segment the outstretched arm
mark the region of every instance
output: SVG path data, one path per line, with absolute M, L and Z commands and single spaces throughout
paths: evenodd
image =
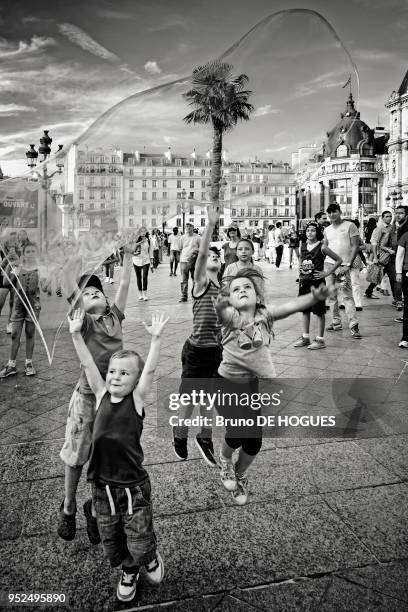
M 161 341 L 161 336 L 164 328 L 169 319 L 162 314 L 152 314 L 152 322 L 150 327 L 143 322 L 144 327 L 152 337 L 149 352 L 143 370 L 136 388 L 134 392 L 134 396 L 135 406 L 143 406 L 146 398 L 151 389 L 154 373 L 158 364 Z
M 124 313 L 126 306 L 128 295 L 131 275 L 132 265 L 132 253 L 125 248 L 123 259 L 123 264 L 120 283 L 115 297 L 115 303 L 120 312 Z
M 207 208 L 208 217 L 208 221 L 201 239 L 200 245 L 196 262 L 194 276 L 194 281 L 197 286 L 198 292 L 201 287 L 205 286 L 207 282 L 207 276 L 206 269 L 209 246 L 210 246 L 212 234 L 215 226 L 219 219 L 220 213 L 220 209 L 218 205 L 212 205 Z
M 324 301 L 329 294 L 327 287 L 323 283 L 317 288 L 312 287 L 311 293 L 297 298 L 278 306 L 267 306 L 267 310 L 272 316 L 274 320 L 283 319 L 297 312 L 301 312 L 310 308 L 319 301 Z
M 75 349 L 82 365 L 84 368 L 90 387 L 97 398 L 103 394 L 105 390 L 105 383 L 81 334 L 81 330 L 84 316 L 84 311 L 78 309 L 73 311 L 69 319 L 69 327 L 72 337 Z

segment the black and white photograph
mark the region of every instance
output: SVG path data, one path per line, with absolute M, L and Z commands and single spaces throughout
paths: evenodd
M 0 6 L 0 608 L 84 612 L 405 612 L 408 602 L 408 0 L 150 0 L 3 0 Z

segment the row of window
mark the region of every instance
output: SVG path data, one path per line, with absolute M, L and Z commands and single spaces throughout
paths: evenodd
M 101 191 L 98 195 L 98 192 L 94 191 L 89 191 L 89 193 L 87 193 L 87 198 L 92 199 L 106 199 L 106 191 Z M 115 200 L 118 196 L 118 192 L 117 192 L 113 190 L 109 192 L 109 199 Z M 79 189 L 79 199 L 81 200 L 85 198 L 85 191 L 81 189 L 80 191 Z
M 106 207 L 104 202 L 99 202 L 99 206 L 95 206 L 95 202 L 91 202 L 85 207 L 84 203 L 79 203 L 79 212 L 83 212 L 88 209 L 91 210 L 96 210 L 100 209 L 101 210 L 105 210 Z M 115 202 L 111 202 L 109 208 L 115 208 Z
M 253 175 L 234 175 L 232 174 L 227 176 L 231 183 L 270 183 L 275 183 L 269 187 L 279 193 L 283 193 L 288 194 L 293 193 L 295 187 L 288 185 L 276 185 L 276 177 L 271 176 Z
M 267 208 L 263 209 L 258 208 L 252 209 L 254 208 L 231 208 L 231 217 L 265 217 L 278 216 L 278 209 L 276 208 L 271 209 Z M 287 207 L 283 209 L 279 209 L 279 216 L 287 216 L 294 215 L 294 212 L 290 212 L 290 208 Z
M 207 159 L 200 161 L 193 159 L 195 158 L 187 159 L 183 159 L 177 158 L 173 160 L 173 159 L 166 157 L 161 157 L 155 160 L 155 165 L 160 167 L 165 166 L 173 165 L 178 166 L 193 167 L 197 165 L 201 166 L 210 167 L 211 165 L 211 160 Z M 144 166 L 153 167 L 153 159 L 147 158 L 137 162 L 137 165 Z M 124 161 L 124 166 L 136 166 L 136 158 L 131 157 Z

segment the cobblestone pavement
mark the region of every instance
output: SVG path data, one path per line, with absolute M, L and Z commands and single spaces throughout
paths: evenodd
M 63 439 L 68 400 L 78 376 L 78 363 L 66 329 L 61 333 L 52 367 L 38 341 L 33 359 L 39 374 L 31 379 L 23 375 L 23 345 L 17 363 L 20 374 L 0 381 L 0 519 L 1 590 L 66 594 L 72 611 L 90 611 L 127 609 L 184 611 L 297 610 L 408 610 L 407 573 L 408 443 L 406 409 L 408 352 L 398 348 L 401 330 L 388 297 L 373 301 L 364 300 L 360 323 L 363 340 L 352 339 L 347 329 L 326 336 L 327 348 L 318 352 L 291 347 L 301 332 L 301 314 L 276 323 L 276 337 L 272 347 L 278 377 L 292 379 L 290 413 L 335 409 L 332 378 L 368 379 L 374 400 L 381 397 L 384 414 L 377 417 L 374 429 L 367 429 L 364 437 L 351 428 L 343 436 L 331 438 L 285 437 L 267 438 L 250 474 L 250 500 L 246 507 L 237 507 L 223 489 L 216 470 L 207 467 L 198 456 L 190 435 L 188 462 L 178 462 L 172 451 L 168 428 L 156 428 L 156 401 L 148 406 L 143 444 L 153 487 L 156 530 L 166 569 L 166 578 L 158 589 L 141 582 L 136 600 L 126 606 L 116 601 L 115 592 L 118 571 L 111 571 L 100 546 L 92 547 L 87 540 L 83 514 L 78 512 L 78 531 L 75 541 L 66 544 L 56 536 L 56 518 L 63 495 L 63 466 L 58 455 Z M 124 326 L 125 345 L 146 354 L 149 339 L 141 323 L 152 310 L 166 310 L 171 317 L 163 343 L 157 378 L 159 383 L 179 376 L 181 347 L 191 328 L 191 303 L 179 304 L 179 278 L 169 278 L 167 263 L 150 276 L 149 302 L 139 303 L 133 278 Z M 284 264 L 280 271 L 263 261 L 262 266 L 268 279 L 268 296 L 274 303 L 297 295 L 296 272 Z M 5 333 L 5 312 L 0 319 L 0 357 L 3 364 L 7 357 L 10 339 Z M 82 476 L 78 498 L 79 509 L 89 494 L 86 479 Z M 115 284 L 106 290 L 113 296 Z

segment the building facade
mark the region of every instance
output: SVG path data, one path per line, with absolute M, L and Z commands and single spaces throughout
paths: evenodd
M 211 179 L 211 152 L 200 156 L 194 151 L 189 155 L 173 153 L 170 148 L 164 153 L 133 152 L 129 154 L 118 149 L 104 150 L 92 150 L 74 145 L 68 153 L 66 167 L 64 233 L 87 231 L 94 225 L 106 224 L 106 218 L 116 218 L 118 228 L 145 226 L 150 229 L 157 228 L 164 229 L 176 226 L 183 228 L 186 223 L 192 223 L 197 229 L 204 228 L 207 219 L 206 208 L 209 202 Z M 280 219 L 285 224 L 293 222 L 295 211 L 295 191 L 294 176 L 289 164 L 270 162 L 228 162 L 224 155 L 222 187 L 220 194 L 221 212 L 219 225 L 221 229 L 235 220 L 240 228 L 261 228 Z
M 408 70 L 398 90 L 393 92 L 385 106 L 388 108 L 390 116 L 390 136 L 388 146 L 388 202 L 392 208 L 400 204 L 408 205 Z
M 303 219 L 311 217 L 320 210 L 325 210 L 330 203 L 339 203 L 345 217 L 364 219 L 380 213 L 386 206 L 387 184 L 387 149 L 388 133 L 382 128 L 371 129 L 360 119 L 360 113 L 356 110 L 351 92 L 344 113 L 341 113 L 340 119 L 331 131 L 327 132 L 327 138 L 320 153 L 309 160 L 297 174 L 296 208 L 298 216 Z

